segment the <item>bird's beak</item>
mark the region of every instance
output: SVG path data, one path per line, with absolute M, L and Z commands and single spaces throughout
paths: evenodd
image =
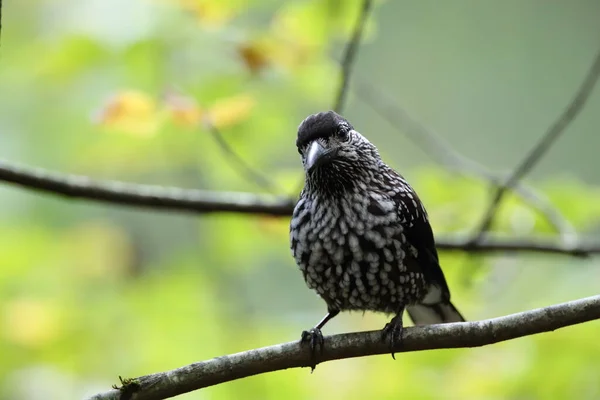
M 305 167 L 307 171 L 311 170 L 321 165 L 330 161 L 334 157 L 336 152 L 335 149 L 330 149 L 325 147 L 316 139 L 310 146 L 307 153 Z

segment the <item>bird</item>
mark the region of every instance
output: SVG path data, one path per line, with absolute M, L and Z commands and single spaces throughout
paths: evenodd
M 405 310 L 415 325 L 425 325 L 456 322 L 465 322 L 464 318 L 450 300 L 450 291 L 439 261 L 433 232 L 426 209 L 415 191 L 406 179 L 383 161 L 376 146 L 354 128 L 349 121 L 334 111 L 323 111 L 307 116 L 298 127 L 296 144 L 304 170 L 304 184 L 292 214 L 289 231 L 291 252 L 308 288 L 312 289 L 327 305 L 327 314 L 312 328 L 301 333 L 301 343 L 309 342 L 313 357 L 318 346 L 323 350 L 324 339 L 321 330 L 326 323 L 343 311 L 378 312 L 394 316 L 381 330 L 381 339 L 388 342 L 391 354 L 395 360 L 394 349 L 402 342 L 403 318 Z

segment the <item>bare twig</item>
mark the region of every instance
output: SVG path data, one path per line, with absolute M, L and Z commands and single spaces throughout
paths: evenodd
M 368 19 L 370 10 L 372 7 L 372 0 L 363 0 L 362 6 L 352 34 L 351 38 L 346 45 L 341 63 L 342 72 L 339 87 L 336 93 L 336 98 L 334 104 L 334 111 L 341 113 L 344 107 L 349 85 L 350 78 L 355 59 L 367 19 Z
M 205 118 L 202 123 L 210 133 L 225 155 L 230 159 L 234 166 L 242 176 L 244 176 L 254 182 L 259 186 L 271 193 L 275 193 L 276 189 L 273 183 L 262 173 L 255 169 L 240 156 L 229 144 L 225 139 L 220 131 L 209 118 Z
M 568 255 L 585 258 L 592 254 L 596 254 L 600 253 L 600 244 L 596 241 L 587 241 L 579 240 L 571 242 L 563 242 L 557 243 L 557 240 L 550 238 L 525 238 L 487 237 L 474 244 L 469 237 L 447 237 L 436 238 L 436 246 L 439 250 L 452 251 L 462 251 L 470 253 L 483 253 L 500 252 L 504 253 L 517 252 L 531 252 Z
M 600 76 L 600 51 L 599 51 L 572 101 L 555 122 L 549 128 L 509 177 L 504 184 L 497 188 L 478 229 L 473 238 L 474 242 L 480 240 L 485 233 L 489 230 L 499 205 L 507 189 L 513 186 L 530 171 L 550 148 L 583 109 L 593 90 Z
M 70 198 L 77 198 L 118 205 L 166 211 L 188 212 L 199 214 L 228 212 L 250 215 L 263 215 L 277 217 L 290 217 L 296 201 L 291 198 L 257 194 L 234 192 L 218 192 L 135 184 L 116 181 L 95 181 L 85 176 L 61 174 L 37 168 L 18 166 L 0 160 L 0 181 L 14 184 L 27 189 Z M 439 249 L 450 251 L 487 252 L 539 252 L 582 256 L 588 253 L 600 253 L 600 243 L 579 242 L 568 245 L 557 243 L 549 239 L 530 239 L 524 238 L 498 239 L 490 238 L 473 244 L 469 238 L 441 238 L 436 240 Z
M 140 377 L 123 381 L 123 387 L 92 396 L 87 400 L 115 400 L 122 399 L 121 395 L 126 392 L 130 400 L 157 400 L 175 396 L 195 390 L 251 376 L 290 368 L 307 367 L 312 365 L 309 349 L 298 342 L 294 341 L 207 360 L 173 370 Z M 594 320 L 600 319 L 600 295 L 547 307 L 487 320 L 406 328 L 403 333 L 402 344 L 396 349 L 397 353 L 437 349 L 471 348 L 489 345 L 526 336 L 552 331 L 561 328 Z M 318 362 L 386 354 L 390 351 L 386 342 L 381 340 L 381 331 L 367 331 L 369 332 L 349 333 L 330 336 L 325 338 L 322 354 L 318 356 Z
M 376 88 L 372 83 L 368 83 L 356 77 L 354 89 L 361 100 L 398 130 L 406 134 L 409 139 L 430 156 L 433 161 L 465 176 L 471 176 L 489 182 L 496 187 L 501 186 L 505 179 L 495 175 L 482 165 L 458 153 L 443 137 L 416 120 L 412 117 L 399 105 L 395 102 L 382 90 Z M 518 182 L 511 188 L 520 198 L 534 209 L 552 225 L 561 236 L 562 240 L 567 241 L 577 236 L 575 229 L 549 201 L 540 193 L 522 183 Z

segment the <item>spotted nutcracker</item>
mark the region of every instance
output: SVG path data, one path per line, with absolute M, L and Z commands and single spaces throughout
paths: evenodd
M 310 342 L 312 350 L 323 341 L 321 328 L 341 311 L 374 311 L 395 315 L 382 331 L 382 340 L 388 338 L 390 349 L 397 345 L 402 335 L 402 318 L 405 308 L 415 325 L 422 325 L 464 321 L 463 317 L 450 301 L 450 292 L 439 263 L 433 234 L 425 208 L 414 190 L 403 177 L 383 162 L 376 147 L 372 144 L 345 119 L 333 111 L 311 114 L 299 126 L 296 144 L 305 172 L 305 184 L 293 213 L 290 226 L 290 237 L 292 253 L 309 288 L 313 289 L 326 302 L 328 313 L 315 327 L 302 333 L 302 340 Z

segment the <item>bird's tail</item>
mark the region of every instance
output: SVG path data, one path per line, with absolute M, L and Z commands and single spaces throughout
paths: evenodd
M 464 318 L 450 301 L 444 303 L 442 302 L 434 304 L 415 304 L 407 306 L 406 310 L 414 324 L 415 325 L 425 325 L 458 322 L 465 322 Z

